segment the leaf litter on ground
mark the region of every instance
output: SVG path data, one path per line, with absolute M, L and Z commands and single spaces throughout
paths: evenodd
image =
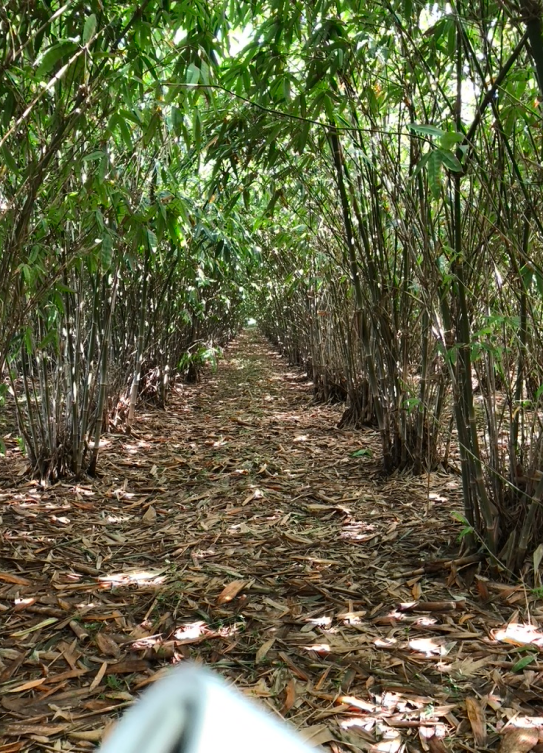
M 458 524 L 450 514 L 461 509 L 459 479 L 443 472 L 420 478 L 400 474 L 383 479 L 379 466 L 379 436 L 374 430 L 338 430 L 341 406 L 313 404 L 311 385 L 258 335 L 248 330 L 229 346 L 216 372 L 208 370 L 198 386 L 178 385 L 166 411 L 144 407 L 130 435 L 105 435 L 98 478 L 81 483 L 64 482 L 45 488 L 20 472 L 24 462 L 13 443 L 0 464 L 0 512 L 2 516 L 2 547 L 0 553 L 0 753 L 92 750 L 122 711 L 172 663 L 192 659 L 208 665 L 297 727 L 307 740 L 337 753 L 498 749 L 505 752 L 543 749 L 541 597 L 517 584 L 497 584 L 480 570 L 481 556 L 458 556 Z

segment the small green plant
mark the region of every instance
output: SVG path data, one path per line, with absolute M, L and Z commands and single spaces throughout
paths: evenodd
M 455 520 L 463 524 L 464 527 L 461 529 L 458 535 L 458 542 L 462 541 L 466 536 L 474 533 L 473 525 L 472 527 L 464 516 L 460 513 L 456 511 L 452 511 L 451 515 Z
M 372 453 L 370 449 L 366 448 L 362 449 L 361 449 L 354 451 L 356 452 L 351 453 L 351 457 L 372 457 Z
M 192 350 L 190 349 L 185 353 L 181 357 L 178 364 L 179 371 L 185 371 L 191 368 L 200 368 L 209 364 L 216 371 L 218 364 L 218 360 L 222 354 L 222 349 L 218 347 L 201 345 L 197 348 Z
M 403 408 L 409 413 L 413 412 L 418 409 L 421 404 L 421 399 L 413 397 L 412 398 L 408 398 L 404 400 L 403 404 Z
M 106 680 L 106 685 L 112 690 L 119 691 L 123 689 L 122 683 L 116 675 L 110 674 L 112 675 L 107 675 Z
M 520 672 L 525 669 L 528 665 L 537 660 L 537 651 L 530 651 L 516 662 L 512 668 L 512 672 Z

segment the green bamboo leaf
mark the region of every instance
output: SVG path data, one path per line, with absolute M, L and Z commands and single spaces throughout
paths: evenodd
M 190 63 L 187 68 L 186 77 L 186 83 L 192 85 L 198 84 L 200 77 L 200 70 L 194 63 Z
M 198 152 L 201 148 L 202 138 L 202 131 L 200 115 L 198 110 L 195 110 L 193 116 L 193 127 L 194 145 Z
M 447 52 L 450 58 L 453 58 L 456 50 L 457 38 L 456 22 L 451 18 L 449 21 L 447 29 Z
M 7 129 L 11 120 L 14 111 L 15 105 L 15 98 L 12 92 L 8 91 L 4 100 L 3 107 L 2 118 L 2 122 L 5 128 Z
M 276 189 L 273 194 L 265 210 L 265 213 L 269 215 L 273 215 L 275 205 L 280 195 L 280 190 Z
M 309 121 L 304 121 L 301 127 L 296 140 L 296 146 L 298 153 L 302 154 L 306 146 L 310 130 L 311 125 Z
M 419 135 L 442 138 L 446 132 L 441 129 L 431 125 L 426 124 L 422 124 L 410 123 L 407 127 L 415 133 Z
M 102 238 L 102 242 L 100 248 L 100 256 L 103 267 L 108 268 L 110 267 L 112 260 L 113 245 L 112 238 L 110 233 L 106 232 Z
M 123 118 L 119 117 L 118 122 L 119 128 L 123 139 L 126 146 L 129 150 L 133 150 L 133 143 L 130 129 L 126 122 Z
M 436 152 L 439 156 L 440 162 L 451 170 L 455 172 L 462 172 L 462 165 L 454 154 L 449 150 L 441 149 L 437 149 Z
M 536 658 L 536 654 L 531 654 L 522 658 L 517 662 L 515 664 L 512 668 L 512 672 L 518 672 L 522 671 L 525 667 L 534 662 Z
M 334 116 L 335 116 L 333 103 L 330 97 L 326 93 L 323 97 L 323 101 L 326 113 L 330 121 L 334 121 Z
M 97 19 L 95 14 L 91 14 L 86 18 L 82 34 L 82 44 L 87 45 L 91 40 L 94 36 L 96 31 L 97 25 Z
M 142 63 L 144 63 L 147 69 L 157 83 L 160 83 L 160 80 L 156 70 L 155 66 L 149 57 L 141 53 L 139 57 Z
M 150 143 L 157 129 L 159 122 L 160 116 L 156 111 L 152 117 L 142 139 L 144 147 L 147 147 Z
M 424 154 L 417 164 L 411 176 L 412 180 L 416 177 L 426 165 L 432 153 L 433 152 L 428 152 Z
M 41 58 L 36 70 L 36 76 L 39 78 L 43 78 L 49 74 L 57 63 L 62 58 L 73 53 L 77 49 L 77 45 L 72 41 L 68 40 L 64 40 L 48 48 Z
M 442 163 L 440 151 L 438 150 L 433 150 L 430 154 L 427 164 L 429 184 L 431 192 L 435 199 L 440 198 L 441 188 L 441 167 Z
M 450 150 L 454 145 L 462 142 L 464 138 L 463 134 L 454 131 L 446 132 L 441 136 L 440 146 L 444 149 Z
M 23 335 L 23 339 L 27 354 L 33 353 L 34 343 L 31 329 L 30 327 L 26 327 Z
M 104 151 L 102 150 L 97 150 L 88 154 L 83 157 L 83 162 L 98 160 L 102 159 L 104 155 Z
M 2 155 L 5 163 L 9 169 L 13 173 L 18 173 L 18 167 L 16 162 L 13 156 L 5 144 L 4 144 L 2 148 Z
M 57 623 L 59 619 L 54 617 L 50 617 L 26 629 L 21 630 L 10 634 L 10 637 L 17 638 L 24 637 L 30 634 L 53 624 Z
M 209 71 L 210 71 L 209 67 L 203 59 L 200 63 L 199 71 L 200 71 L 200 80 L 203 84 L 208 85 L 210 81 Z
M 532 266 L 528 264 L 522 266 L 520 271 L 522 280 L 524 285 L 527 290 L 531 284 L 534 274 L 534 270 Z

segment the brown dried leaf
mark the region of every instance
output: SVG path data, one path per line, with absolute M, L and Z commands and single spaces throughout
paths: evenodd
M 5 581 L 5 582 L 17 585 L 27 586 L 31 585 L 31 581 L 27 580 L 27 579 L 12 573 L 0 572 L 0 581 Z
M 120 649 L 117 643 L 104 633 L 103 632 L 99 632 L 95 635 L 94 639 L 100 651 L 104 654 L 109 656 L 118 657 L 120 656 Z
M 486 722 L 484 709 L 479 701 L 473 697 L 468 697 L 465 701 L 468 716 L 472 729 L 476 746 L 481 747 L 486 747 Z
M 294 679 L 290 678 L 287 684 L 286 689 L 285 700 L 283 706 L 283 713 L 286 713 L 291 710 L 296 700 L 296 685 Z
M 99 686 L 107 670 L 108 665 L 107 662 L 103 662 L 96 676 L 92 682 L 90 686 L 89 690 L 92 691 Z
M 443 741 L 434 735 L 426 740 L 428 746 L 431 753 L 449 753 L 449 752 Z
M 147 661 L 140 660 L 134 659 L 136 660 L 129 660 L 107 665 L 106 674 L 130 674 L 145 671 L 149 669 L 149 665 Z
M 322 745 L 335 740 L 335 737 L 329 728 L 323 724 L 318 725 L 314 725 L 310 727 L 299 729 L 298 732 L 305 741 L 312 745 L 317 746 Z
M 104 727 L 100 727 L 92 730 L 83 731 L 79 732 L 72 732 L 68 734 L 71 739 L 96 743 L 101 741 L 104 734 Z
M 236 580 L 229 583 L 218 596 L 216 602 L 217 604 L 221 604 L 229 602 L 233 600 L 243 589 L 247 583 L 247 580 Z
M 414 583 L 411 590 L 412 590 L 412 595 L 414 600 L 418 601 L 420 598 L 422 594 L 422 589 L 420 583 L 421 582 L 418 582 Z
M 33 735 L 45 737 L 51 737 L 65 731 L 68 725 L 67 724 L 55 725 L 32 725 L 22 723 L 24 724 L 14 724 L 3 728 L 2 733 L 6 736 L 14 736 Z
M 526 728 L 511 728 L 507 729 L 502 738 L 499 749 L 499 753 L 527 753 L 538 743 L 539 737 L 538 729 L 534 727 L 528 727 Z
M 30 689 L 41 686 L 43 684 L 47 681 L 47 677 L 43 677 L 38 679 L 32 680 L 10 689 L 5 692 L 12 693 L 16 693 L 23 692 Z
M 260 664 L 266 657 L 269 651 L 272 647 L 276 640 L 275 636 L 262 644 L 256 653 L 255 658 L 255 665 Z
M 151 504 L 142 517 L 143 522 L 147 525 L 151 525 L 155 523 L 157 517 L 157 513 L 155 508 Z

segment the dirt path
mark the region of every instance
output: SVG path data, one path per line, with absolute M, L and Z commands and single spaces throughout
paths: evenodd
M 539 715 L 541 668 L 535 655 L 517 648 L 521 640 L 498 641 L 505 621 L 527 606 L 528 595 L 518 587 L 502 588 L 476 576 L 477 563 L 449 563 L 429 574 L 422 563 L 455 556 L 459 526 L 449 514 L 458 502 L 458 481 L 452 477 L 379 479 L 379 438 L 372 432 L 338 431 L 339 407 L 312 405 L 310 386 L 254 332 L 246 332 L 229 348 L 216 373 L 208 372 L 198 386 L 178 388 L 167 411 L 141 412 L 132 436 L 107 436 L 100 463 L 101 478 L 87 484 L 64 483 L 45 490 L 24 478 L 24 461 L 14 448 L 0 464 L 0 508 L 3 537 L 0 553 L 0 703 L 4 718 L 0 751 L 89 751 L 106 727 L 164 665 L 190 657 L 210 664 L 336 753 L 363 750 L 399 751 L 405 743 L 412 750 L 494 746 L 500 727 L 515 714 Z M 484 741 L 480 718 L 487 702 L 488 736 Z M 539 603 L 531 597 L 532 620 L 538 618 Z M 527 655 L 526 669 L 514 665 Z M 532 631 L 532 644 L 543 638 Z

